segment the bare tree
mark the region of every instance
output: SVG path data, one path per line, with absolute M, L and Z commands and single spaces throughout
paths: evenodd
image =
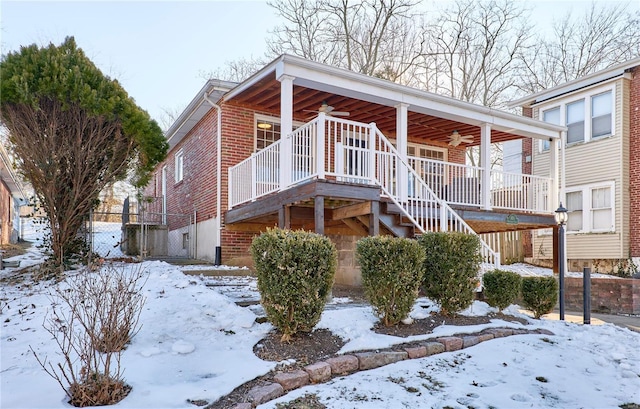
M 214 79 L 224 80 L 238 83 L 244 81 L 259 70 L 270 61 L 267 57 L 252 57 L 248 58 L 240 58 L 236 60 L 226 61 L 223 67 L 218 67 L 217 69 L 209 71 L 202 71 L 199 76 L 205 80 Z M 174 116 L 177 118 L 178 114 Z
M 165 158 L 168 145 L 157 123 L 150 118 L 147 112 L 138 107 L 118 82 L 106 77 L 86 56 L 71 36 L 59 46 L 40 47 L 36 45 L 21 47 L 20 51 L 4 55 L 0 61 L 1 78 L 0 119 L 7 127 L 17 169 L 31 184 L 39 201 L 49 220 L 51 231 L 50 243 L 53 254 L 49 260 L 63 272 L 66 263 L 77 261 L 74 256 L 82 256 L 86 248 L 83 238 L 79 235 L 84 219 L 97 204 L 100 191 L 111 182 L 133 176 L 133 183 L 138 186 L 145 186 L 154 167 Z
M 427 75 L 422 82 L 424 87 L 435 92 L 466 101 L 493 107 L 500 106 L 508 100 L 514 86 L 518 65 L 518 56 L 528 47 L 531 36 L 531 28 L 527 22 L 528 12 L 521 4 L 507 0 L 493 0 L 486 2 L 478 2 L 471 0 L 459 0 L 442 12 L 435 22 L 428 22 L 424 29 L 428 35 L 427 48 L 422 61 L 424 74 L 431 70 L 432 75 Z
M 270 55 L 289 53 L 315 61 L 352 70 L 366 74 L 396 81 L 406 79 L 405 75 L 421 52 L 422 38 L 415 26 L 415 16 L 412 11 L 418 2 L 409 0 L 323 0 L 315 2 L 309 2 L 302 0 L 276 0 L 269 3 L 286 22 L 275 28 L 267 42 Z
M 68 250 L 72 248 L 84 218 L 95 205 L 95 201 L 106 182 L 112 180 L 126 171 L 131 151 L 134 147 L 133 141 L 120 132 L 118 123 L 105 121 L 100 117 L 89 116 L 81 107 L 71 103 L 65 110 L 60 101 L 41 99 L 39 111 L 25 105 L 6 106 L 4 114 L 11 124 L 11 136 L 14 152 L 19 159 L 21 172 L 28 177 L 51 224 L 51 245 L 58 265 L 62 266 Z
M 538 36 L 537 46 L 529 50 L 521 58 L 523 66 L 522 80 L 518 84 L 522 92 L 531 93 L 579 78 L 612 65 L 640 56 L 640 11 L 629 12 L 629 4 L 592 2 L 590 9 L 579 15 L 570 11 L 559 20 L 554 21 L 552 37 Z
M 171 126 L 178 118 L 182 112 L 184 108 L 183 106 L 174 106 L 173 108 L 165 106 L 161 108 L 161 112 L 159 120 L 159 124 L 164 133 L 171 127 Z

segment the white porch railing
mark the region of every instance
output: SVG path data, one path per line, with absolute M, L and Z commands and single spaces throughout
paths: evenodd
M 551 178 L 538 176 L 512 173 L 496 170 L 491 170 L 491 206 L 496 208 L 512 210 L 528 211 L 539 213 L 550 213 L 551 210 L 548 202 L 549 194 L 549 189 L 551 185 Z
M 450 204 L 465 205 L 479 207 L 483 207 L 481 191 L 481 183 L 484 170 L 479 167 L 414 157 L 408 157 L 408 163 L 438 196 Z M 511 173 L 498 170 L 490 170 L 491 191 L 489 207 L 517 211 L 543 213 L 550 213 L 550 208 L 547 201 L 551 178 L 531 175 Z M 409 184 L 409 195 L 415 189 L 414 182 L 410 177 Z
M 482 179 L 483 169 L 479 167 L 414 157 L 409 157 L 408 161 L 411 166 L 435 193 L 449 204 L 454 204 L 474 206 L 481 206 L 480 183 Z M 410 189 L 412 189 L 413 182 L 410 180 Z
M 252 155 L 229 170 L 229 208 L 247 202 L 307 180 L 331 178 L 338 181 L 380 185 L 383 191 L 405 214 L 416 226 L 420 232 L 433 231 L 457 231 L 476 234 L 448 204 L 455 204 L 486 208 L 482 202 L 481 185 L 484 168 L 413 157 L 403 161 L 395 148 L 374 124 L 365 124 L 320 114 L 317 118 L 297 129 L 285 138 Z M 491 186 L 490 207 L 528 212 L 550 212 L 547 202 L 552 179 L 492 170 L 490 174 Z M 499 265 L 499 254 L 482 241 L 482 254 L 486 262 Z M 279 172 L 286 172 L 290 177 L 290 183 L 283 187 Z M 282 149 L 286 149 L 292 158 L 281 164 Z
M 266 148 L 252 155 L 229 169 L 228 176 L 229 208 L 239 204 L 255 200 L 260 197 L 279 190 L 280 186 L 279 170 L 280 168 L 280 151 L 281 141 L 277 141 Z

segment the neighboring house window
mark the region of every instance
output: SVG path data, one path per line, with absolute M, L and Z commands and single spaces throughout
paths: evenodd
M 614 231 L 614 184 L 611 182 L 605 184 L 591 185 L 568 189 L 566 194 L 568 214 L 567 232 L 603 232 Z
M 569 98 L 563 99 L 560 104 L 547 109 L 540 107 L 540 119 L 545 122 L 567 126 L 567 144 L 586 142 L 608 136 L 613 135 L 614 131 L 615 106 L 614 101 L 614 87 L 610 85 L 606 87 L 599 87 L 595 89 L 572 94 Z M 548 151 L 550 142 L 540 141 L 540 152 Z M 557 100 L 554 104 L 558 104 Z
M 592 230 L 597 231 L 601 231 L 612 230 L 613 224 L 612 192 L 610 187 L 602 187 L 600 188 L 595 188 L 591 190 L 592 199 L 591 214 L 591 222 Z
M 560 106 L 554 108 L 543 111 L 543 121 L 549 123 L 553 124 L 560 125 L 561 121 L 560 120 Z M 541 151 L 545 151 L 549 150 L 550 146 L 550 140 L 542 140 L 541 143 Z
M 584 122 L 585 116 L 584 99 L 571 103 L 566 105 L 566 125 L 568 129 L 567 134 L 567 144 L 584 141 Z
M 567 227 L 567 231 L 579 231 L 583 230 L 583 191 L 577 191 L 575 192 L 567 192 L 566 196 L 568 213 Z
M 184 174 L 184 154 L 183 149 L 180 149 L 175 155 L 175 173 L 174 171 L 175 178 L 175 182 L 177 183 L 183 180 Z
M 591 137 L 595 138 L 612 134 L 612 95 L 611 90 L 607 92 L 593 96 L 591 100 Z

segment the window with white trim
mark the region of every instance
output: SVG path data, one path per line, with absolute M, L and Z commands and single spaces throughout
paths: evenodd
M 614 100 L 614 85 L 604 86 L 572 95 L 568 98 L 564 98 L 560 104 L 546 109 L 541 105 L 539 117 L 545 122 L 567 126 L 567 145 L 589 141 L 613 135 L 614 131 L 615 106 Z M 548 151 L 549 141 L 540 141 L 539 152 Z
M 571 188 L 567 188 L 566 195 L 568 213 L 567 232 L 610 232 L 615 231 L 615 220 L 614 201 L 615 187 L 614 182 L 608 182 L 603 184 L 589 185 Z
M 175 182 L 177 183 L 183 180 L 184 174 L 184 154 L 183 149 L 181 149 L 175 154 L 174 158 L 175 168 L 174 174 L 175 178 Z
M 591 97 L 591 137 L 594 138 L 610 135 L 612 134 L 612 92 L 608 91 Z
M 576 191 L 574 192 L 566 192 L 566 207 L 568 211 L 567 213 L 568 217 L 567 222 L 567 231 L 583 231 L 583 191 Z
M 560 108 L 558 105 L 557 107 L 546 110 L 542 112 L 543 117 L 543 121 L 549 123 L 553 124 L 560 125 L 561 121 L 560 120 Z M 550 140 L 543 140 L 539 143 L 541 144 L 540 150 L 545 151 L 549 150 L 550 146 Z
M 257 152 L 267 147 L 277 141 L 281 139 L 281 131 L 280 118 L 257 114 L 254 114 L 254 128 L 255 132 L 254 139 L 254 151 Z M 295 120 L 293 123 L 293 131 L 303 124 Z
M 568 129 L 567 132 L 567 144 L 584 141 L 585 115 L 585 109 L 584 98 L 566 105 L 566 125 Z

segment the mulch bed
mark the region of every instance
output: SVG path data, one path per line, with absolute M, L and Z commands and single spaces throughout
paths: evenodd
M 265 361 L 279 362 L 290 360 L 296 361 L 278 367 L 274 370 L 300 368 L 333 356 L 346 344 L 345 340 L 333 334 L 328 329 L 317 329 L 310 333 L 296 334 L 290 342 L 280 342 L 281 334 L 274 329 L 254 346 L 254 354 Z M 379 334 L 391 335 L 404 338 L 411 336 L 432 333 L 434 329 L 441 325 L 462 326 L 479 325 L 489 323 L 492 319 L 496 319 L 527 324 L 527 320 L 512 316 L 499 313 L 486 316 L 477 316 L 471 317 L 459 315 L 449 317 L 438 314 L 433 314 L 423 319 L 417 319 L 410 325 L 401 324 L 389 327 L 379 324 L 374 326 L 373 331 Z M 245 400 L 248 392 L 251 388 L 272 382 L 273 373 L 269 373 L 244 384 L 237 388 L 228 395 L 209 405 L 204 409 L 228 409 Z M 290 408 L 303 409 L 320 409 L 325 407 L 312 395 L 308 395 L 287 404 L 281 404 L 277 407 L 284 409 Z M 340 287 L 336 286 L 333 290 L 333 297 L 349 297 L 354 303 L 366 303 L 362 290 L 348 287 Z M 404 346 L 396 346 L 400 349 Z

